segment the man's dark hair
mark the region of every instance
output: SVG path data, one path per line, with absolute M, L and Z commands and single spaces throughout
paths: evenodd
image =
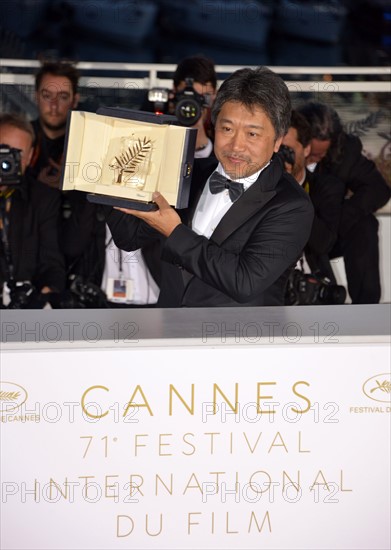
M 73 94 L 76 94 L 78 90 L 78 83 L 80 76 L 79 72 L 73 63 L 69 62 L 56 62 L 51 61 L 47 62 L 44 62 L 38 71 L 35 76 L 35 90 L 38 91 L 40 87 L 43 77 L 48 74 L 55 76 L 59 76 L 68 78 L 71 83 Z
M 183 59 L 177 66 L 173 78 L 174 87 L 176 87 L 187 78 L 192 78 L 194 81 L 204 85 L 210 82 L 215 89 L 217 85 L 217 78 L 213 61 L 203 56 L 192 56 Z
M 310 125 L 311 129 L 311 139 L 316 139 L 320 141 L 326 141 L 330 140 L 330 147 L 325 158 L 325 163 L 338 161 L 342 153 L 343 144 L 345 136 L 340 118 L 337 112 L 331 106 L 318 102 L 309 101 L 298 108 L 298 110 L 306 119 Z
M 237 102 L 242 104 L 251 111 L 255 107 L 261 108 L 267 115 L 271 121 L 275 131 L 275 135 L 276 139 L 284 136 L 289 129 L 291 114 L 291 101 L 289 91 L 283 79 L 278 75 L 266 67 L 260 67 L 256 69 L 246 68 L 237 70 L 224 81 L 220 87 L 212 107 L 212 123 L 215 124 L 219 113 L 225 103 L 229 101 Z
M 299 141 L 303 147 L 307 147 L 311 140 L 311 127 L 309 123 L 306 119 L 301 113 L 294 109 L 291 115 L 290 127 L 293 127 L 297 132 L 297 137 Z
M 311 139 L 316 139 L 321 141 L 330 140 L 334 142 L 342 131 L 342 125 L 338 113 L 331 107 L 325 104 L 317 102 L 307 102 L 297 109 L 306 119 L 309 123 L 311 128 Z

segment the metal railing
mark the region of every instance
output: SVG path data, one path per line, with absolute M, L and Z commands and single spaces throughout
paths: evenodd
M 391 67 L 307 67 L 273 66 L 272 69 L 283 76 L 289 88 L 293 92 L 375 92 L 379 93 L 391 91 L 390 77 L 391 73 Z M 172 87 L 172 74 L 177 66 L 173 64 L 145 64 L 123 63 L 93 62 L 82 61 L 76 64 L 82 75 L 80 82 L 81 87 L 95 87 L 133 89 L 146 89 L 157 86 L 166 87 Z M 41 65 L 37 60 L 3 59 L 0 63 L 0 76 L 1 84 L 16 85 L 34 85 L 34 72 Z M 215 65 L 219 83 L 231 73 L 241 67 L 236 65 Z
M 372 156 L 378 151 L 389 148 L 390 137 L 389 130 L 390 125 L 391 81 L 391 67 L 321 67 L 271 66 L 270 68 L 283 77 L 292 94 L 293 102 L 307 98 L 330 101 L 340 114 L 347 129 L 358 129 L 365 145 L 365 139 L 374 149 Z M 171 88 L 173 74 L 176 68 L 176 64 L 152 64 L 97 62 L 83 61 L 75 64 L 81 73 L 80 85 L 81 99 L 80 105 L 83 109 L 95 111 L 100 104 L 120 106 L 130 108 L 140 108 L 141 100 L 146 90 L 156 86 Z M 38 115 L 34 97 L 35 72 L 41 64 L 38 60 L 2 59 L 0 63 L 0 73 L 1 109 L 7 111 L 23 111 L 32 119 Z M 219 84 L 230 74 L 241 67 L 236 65 L 215 65 Z M 369 134 L 371 126 L 378 128 Z M 391 208 L 389 204 L 385 209 L 388 213 Z

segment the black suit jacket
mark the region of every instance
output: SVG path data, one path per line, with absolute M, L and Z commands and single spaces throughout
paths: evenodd
M 391 190 L 373 161 L 364 156 L 362 152 L 362 141 L 354 135 L 344 133 L 339 158 L 333 161 L 327 156 L 317 165 L 315 173 L 328 173 L 340 179 L 345 185 L 345 190 L 349 197 L 344 201 L 339 229 L 339 236 L 344 237 L 358 223 L 366 216 L 374 212 L 386 204 L 391 196 Z
M 345 194 L 345 186 L 343 182 L 334 176 L 326 173 L 314 174 L 307 171 L 304 187 L 309 186 L 308 192 L 314 207 L 315 214 L 309 239 L 305 248 L 305 252 L 306 258 L 310 267 L 313 272 L 322 270 L 324 263 L 328 263 L 328 255 L 337 240 L 339 226 Z
M 118 247 L 126 251 L 140 248 L 156 239 L 161 243 L 162 275 L 158 307 L 215 307 L 283 305 L 286 271 L 299 257 L 309 237 L 313 216 L 313 207 L 308 196 L 292 177 L 284 172 L 280 161 L 277 157 L 261 174 L 257 181 L 236 201 L 222 219 L 209 239 L 194 232 L 190 227 L 197 202 L 207 179 L 217 166 L 216 159 L 201 159 L 195 163 L 189 209 L 179 211 L 183 222 L 166 238 L 136 218 L 113 210 L 108 213 L 107 220 L 115 242 Z

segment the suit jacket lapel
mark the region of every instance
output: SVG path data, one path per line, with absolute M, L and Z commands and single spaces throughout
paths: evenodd
M 281 176 L 282 172 L 281 164 L 277 161 L 272 161 L 268 167 L 262 171 L 259 177 L 231 207 L 217 226 L 211 237 L 214 242 L 219 245 L 235 231 L 239 227 L 243 224 L 257 212 L 263 208 L 265 204 L 271 200 L 276 194 L 275 188 Z

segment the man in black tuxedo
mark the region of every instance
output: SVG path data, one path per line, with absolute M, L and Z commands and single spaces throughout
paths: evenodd
M 289 126 L 291 110 L 289 91 L 281 78 L 269 69 L 263 67 L 256 69 L 241 69 L 232 74 L 221 86 L 212 108 L 212 122 L 215 128 L 214 151 L 217 159 L 201 159 L 194 170 L 189 208 L 178 213 L 168 203 L 162 195 L 155 193 L 154 198 L 159 210 L 151 212 L 124 209 L 108 211 L 107 220 L 117 246 L 126 250 L 136 249 L 153 240 L 159 240 L 161 244 L 162 277 L 158 307 L 260 306 L 283 305 L 285 286 L 289 267 L 296 262 L 309 237 L 313 216 L 313 208 L 307 194 L 289 174 L 285 173 L 280 159 L 274 157 Z

